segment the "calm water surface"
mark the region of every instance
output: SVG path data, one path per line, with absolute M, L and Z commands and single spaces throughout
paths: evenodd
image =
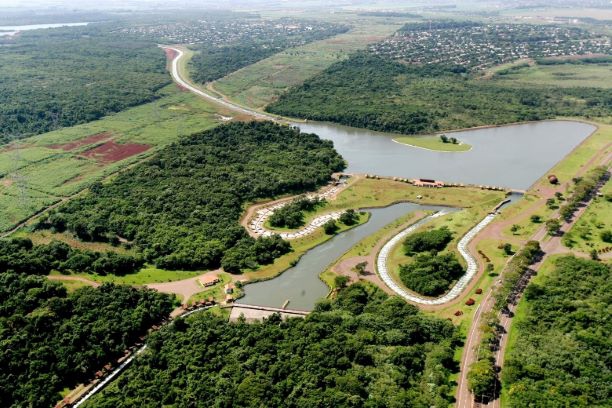
M 23 25 L 19 26 L 0 26 L 0 36 L 13 35 L 20 31 L 25 31 L 30 30 L 50 28 L 67 27 L 80 26 L 84 26 L 90 23 L 82 22 L 80 23 L 66 23 L 44 24 Z
M 383 176 L 394 176 L 410 178 L 432 178 L 449 182 L 491 185 L 519 189 L 526 189 L 530 186 L 594 131 L 595 127 L 591 125 L 572 121 L 544 121 L 533 123 L 465 131 L 453 133 L 454 137 L 473 146 L 469 152 L 436 152 L 395 143 L 392 139 L 393 135 L 321 122 L 294 124 L 300 127 L 302 131 L 314 133 L 325 139 L 332 140 L 336 149 L 348 162 L 347 172 L 360 173 L 371 173 Z
M 277 277 L 271 280 L 250 284 L 245 286 L 246 295 L 236 302 L 239 303 L 272 307 L 282 307 L 285 301 L 289 300 L 288 309 L 311 310 L 317 301 L 327 295 L 329 289 L 319 278 L 319 274 L 325 270 L 329 265 L 364 238 L 376 232 L 400 217 L 410 212 L 418 210 L 439 210 L 454 211 L 458 209 L 436 206 L 427 206 L 410 203 L 400 203 L 384 208 L 367 209 L 371 214 L 370 220 L 364 224 L 340 234 L 307 252 L 300 260 L 296 266 L 287 270 Z

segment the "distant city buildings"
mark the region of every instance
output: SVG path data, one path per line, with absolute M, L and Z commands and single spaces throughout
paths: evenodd
M 421 23 L 408 24 L 394 35 L 369 47 L 371 52 L 411 64 L 442 64 L 463 67 L 469 70 L 476 70 L 525 58 L 537 58 L 594 54 L 608 54 L 612 52 L 610 37 L 602 35 L 597 35 L 575 27 L 552 25 L 506 24 L 486 24 L 470 22 L 434 21 Z

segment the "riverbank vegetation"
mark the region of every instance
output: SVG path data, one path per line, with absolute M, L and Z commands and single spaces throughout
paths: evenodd
M 609 115 L 610 92 L 603 89 L 582 87 L 568 88 L 499 83 L 494 80 L 477 80 L 442 65 L 410 66 L 368 53 L 362 52 L 353 55 L 347 60 L 334 64 L 325 71 L 286 93 L 266 108 L 271 113 L 314 120 L 332 121 L 347 125 L 381 131 L 409 134 L 430 134 L 438 131 L 487 125 L 495 125 L 565 116 L 582 116 L 595 117 Z
M 68 230 L 83 240 L 106 241 L 117 239 L 128 241 L 143 254 L 145 260 L 167 269 L 201 269 L 222 266 L 228 271 L 235 272 L 267 263 L 290 250 L 290 245 L 276 237 L 252 239 L 238 223 L 245 204 L 259 199 L 314 190 L 328 181 L 332 173 L 342 170 L 345 164 L 328 141 L 323 141 L 313 134 L 303 134 L 295 129 L 266 122 L 228 124 L 186 138 L 162 150 L 151 159 L 124 172 L 108 183 L 95 185 L 88 194 L 54 210 L 40 221 L 39 228 L 53 228 L 58 231 Z
M 87 381 L 106 364 L 113 363 L 144 336 L 149 328 L 167 316 L 173 308 L 173 297 L 152 291 L 108 284 L 97 288 L 83 287 L 69 294 L 61 284 L 48 281 L 46 277 L 5 272 L 0 274 L 0 339 L 3 351 L 0 357 L 0 384 L 0 405 L 7 407 L 17 407 L 26 405 L 32 407 L 53 407 L 61 398 L 60 392 L 65 388 L 70 388 Z
M 186 405 L 194 398 L 206 406 L 238 405 L 243 406 L 446 406 L 451 402 L 448 398 L 450 372 L 455 370 L 453 358 L 455 328 L 448 321 L 422 315 L 417 308 L 368 285 L 356 284 L 340 290 L 337 299 L 320 303 L 312 313 L 304 319 L 296 318 L 282 322 L 275 315 L 262 323 L 247 324 L 243 322 L 231 323 L 207 314 L 198 314 L 165 327 L 150 337 L 147 350 L 121 376 L 86 405 L 98 407 L 116 407 L 131 406 L 136 403 L 161 403 L 165 405 Z M 189 381 L 189 391 L 185 392 L 185 381 L 195 376 L 199 381 Z
M 502 381 L 509 406 L 522 406 L 537 405 L 544 400 L 550 405 L 583 407 L 611 405 L 612 401 L 609 391 L 605 386 L 611 376 L 609 363 L 604 357 L 612 346 L 609 334 L 612 328 L 609 316 L 609 294 L 612 289 L 610 281 L 611 267 L 602 263 L 567 256 L 557 259 L 551 271 L 529 285 L 517 311 L 517 316 L 512 328 L 512 347 L 508 349 L 502 377 Z
M 158 92 L 162 87 L 170 83 L 170 78 L 165 71 L 165 55 L 154 42 L 111 33 L 112 25 L 92 24 L 88 26 L 26 31 L 13 38 L 2 38 L 7 44 L 0 49 L 0 145 L 16 139 L 95 120 L 112 113 L 121 111 L 129 107 L 152 101 L 160 96 Z

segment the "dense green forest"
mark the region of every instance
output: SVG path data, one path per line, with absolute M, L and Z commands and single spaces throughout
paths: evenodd
M 159 89 L 170 82 L 170 77 L 165 71 L 165 55 L 154 42 L 135 39 L 128 36 L 110 33 L 107 25 L 92 24 L 91 26 L 25 31 L 18 36 L 2 39 L 5 43 L 0 48 L 0 145 L 14 139 L 94 120 L 129 107 L 151 101 L 157 97 Z
M 399 277 L 403 284 L 410 289 L 425 296 L 437 296 L 445 293 L 453 282 L 463 275 L 464 270 L 453 253 L 438 254 L 438 252 L 443 251 L 452 240 L 453 233 L 445 226 L 440 228 L 410 234 L 404 241 L 402 247 L 404 254 L 413 258 L 410 262 L 399 266 Z
M 417 255 L 412 262 L 400 266 L 399 277 L 406 287 L 418 293 L 428 296 L 436 296 L 444 294 L 449 288 L 452 283 L 464 274 L 464 269 L 458 261 L 453 253 L 439 254 L 426 252 Z
M 71 248 L 68 244 L 58 241 L 53 241 L 48 244 L 34 245 L 30 239 L 24 238 L 0 239 L 0 273 L 8 271 L 29 274 L 47 274 L 53 270 L 64 272 L 93 272 L 102 275 L 110 274 L 123 275 L 137 271 L 143 264 L 142 256 L 135 256 L 113 252 L 102 253 Z
M 429 133 L 436 131 L 550 118 L 557 116 L 609 116 L 612 94 L 610 90 L 584 87 L 563 89 L 532 85 L 527 86 L 502 84 L 493 80 L 476 80 L 465 74 L 461 68 L 432 65 L 423 66 L 407 65 L 368 53 L 362 52 L 352 55 L 349 59 L 336 63 L 320 74 L 308 80 L 302 85 L 290 90 L 266 108 L 272 113 L 315 120 L 332 121 L 352 126 L 406 134 Z
M 278 237 L 252 239 L 238 222 L 246 204 L 256 199 L 267 198 L 282 194 L 294 194 L 314 189 L 328 181 L 332 173 L 344 169 L 344 161 L 335 151 L 331 142 L 322 140 L 313 134 L 303 134 L 296 129 L 267 122 L 231 123 L 186 138 L 166 148 L 151 159 L 123 173 L 108 184 L 95 184 L 88 195 L 71 201 L 55 210 L 47 217 L 42 219 L 39 226 L 62 231 L 67 229 L 84 240 L 107 241 L 121 237 L 131 242 L 143 254 L 145 259 L 162 267 L 188 269 L 211 268 L 222 265 L 226 271 L 235 272 L 267 263 L 290 250 L 289 244 Z
M 148 339 L 148 348 L 126 372 L 88 403 L 88 407 L 176 406 L 213 407 L 446 407 L 451 403 L 449 374 L 456 369 L 453 361 L 455 330 L 450 322 L 422 314 L 413 306 L 396 297 L 389 297 L 380 290 L 364 284 L 356 284 L 341 290 L 336 300 L 325 300 L 305 319 L 295 318 L 282 322 L 275 315 L 262 323 L 229 323 L 224 319 L 207 314 L 198 314 L 163 328 Z
M 169 314 L 173 306 L 173 300 L 170 296 L 152 291 L 105 284 L 97 288 L 86 287 L 69 294 L 61 284 L 48 281 L 46 277 L 13 273 L 0 273 L 0 368 L 0 407 L 50 407 L 61 399 L 60 392 L 66 387 L 72 387 L 93 377 L 94 373 L 108 363 L 116 360 L 156 323 Z
M 571 257 L 557 259 L 554 271 L 539 282 L 530 284 L 526 289 L 524 299 L 528 312 L 517 319 L 512 330 L 516 332 L 516 342 L 508 353 L 502 374 L 503 383 L 508 392 L 508 405 L 515 407 L 540 406 L 544 400 L 547 406 L 591 407 L 612 405 L 612 392 L 610 385 L 612 366 L 610 359 L 612 323 L 610 319 L 610 296 L 612 292 L 611 267 L 598 262 Z
M 403 242 L 403 249 L 406 255 L 411 256 L 417 253 L 428 251 L 440 251 L 444 249 L 452 239 L 453 235 L 446 225 L 440 228 L 410 234 Z

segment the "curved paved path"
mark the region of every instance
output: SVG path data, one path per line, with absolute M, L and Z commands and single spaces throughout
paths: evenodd
M 215 97 L 195 86 L 188 80 L 181 76 L 179 68 L 179 61 L 184 57 L 184 51 L 178 48 L 169 46 L 161 46 L 162 49 L 174 51 L 176 54 L 171 63 L 171 75 L 174 81 L 180 86 L 210 101 L 223 106 L 233 111 L 254 116 L 255 118 L 275 121 L 279 121 L 276 117 L 244 107 L 224 99 Z
M 407 228 L 395 236 L 384 245 L 377 258 L 377 269 L 383 281 L 398 295 L 408 301 L 419 304 L 428 305 L 439 305 L 444 304 L 456 298 L 466 287 L 478 271 L 478 265 L 475 258 L 468 250 L 468 245 L 473 238 L 477 234 L 494 219 L 496 213 L 487 215 L 484 219 L 473 228 L 465 234 L 458 244 L 458 250 L 466 262 L 467 266 L 466 272 L 457 282 L 452 289 L 442 296 L 437 298 L 425 298 L 408 291 L 397 284 L 391 276 L 387 267 L 387 259 L 393 248 L 404 238 L 430 219 L 441 216 L 446 214 L 443 210 L 433 215 L 427 217 Z

